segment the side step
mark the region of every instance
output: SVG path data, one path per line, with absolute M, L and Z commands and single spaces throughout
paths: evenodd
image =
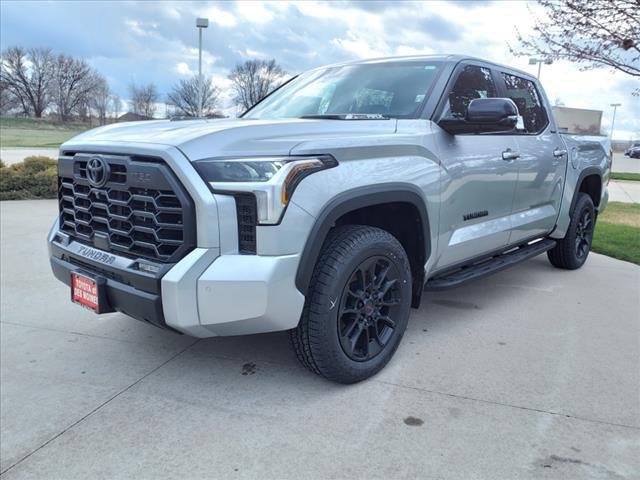
M 502 270 L 543 253 L 553 248 L 556 244 L 555 240 L 549 239 L 545 239 L 535 243 L 523 246 L 480 262 L 443 274 L 428 280 L 425 286 L 425 290 L 430 291 L 447 289 L 456 287 L 469 281 L 484 277 Z

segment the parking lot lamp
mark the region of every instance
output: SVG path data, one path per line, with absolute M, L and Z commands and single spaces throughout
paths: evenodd
M 613 103 L 609 105 L 614 108 L 613 113 L 612 122 L 611 127 L 610 138 L 611 142 L 613 140 L 613 136 L 615 120 L 617 107 L 621 106 L 621 104 L 619 103 Z
M 198 117 L 202 117 L 202 29 L 208 28 L 209 22 L 207 18 L 200 18 L 200 17 L 196 19 L 196 27 L 198 28 L 199 36 L 199 57 L 198 80 Z
M 538 64 L 538 69 L 537 78 L 540 79 L 541 69 L 541 67 L 543 63 L 549 65 L 553 64 L 553 60 L 550 58 L 544 58 L 540 59 L 531 57 L 529 60 L 529 64 L 532 65 Z

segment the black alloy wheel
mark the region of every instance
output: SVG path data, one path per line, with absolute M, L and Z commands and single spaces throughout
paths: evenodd
M 594 229 L 593 214 L 591 210 L 586 207 L 580 214 L 576 227 L 575 245 L 576 251 L 576 256 L 579 260 L 585 258 L 588 254 L 591 245 Z
M 375 256 L 367 259 L 354 271 L 344 289 L 338 316 L 338 331 L 342 348 L 347 356 L 356 361 L 365 361 L 375 357 L 384 349 L 396 331 L 396 321 L 394 320 L 400 309 L 399 286 L 398 282 L 399 274 L 398 269 L 384 256 Z

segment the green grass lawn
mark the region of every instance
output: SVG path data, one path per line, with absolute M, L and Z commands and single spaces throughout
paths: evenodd
M 62 143 L 85 130 L 89 128 L 87 124 L 79 123 L 73 123 L 63 124 L 46 119 L 16 118 L 3 118 L 0 118 L 0 145 L 2 148 L 21 147 L 33 147 L 56 148 Z
M 615 180 L 637 181 L 640 181 L 640 173 L 627 173 L 614 172 L 610 173 L 610 179 Z
M 593 251 L 640 265 L 640 204 L 634 203 L 610 202 L 603 213 L 598 217 L 592 245 Z

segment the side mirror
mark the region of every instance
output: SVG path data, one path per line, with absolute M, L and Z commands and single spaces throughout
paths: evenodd
M 440 120 L 439 125 L 447 132 L 453 134 L 499 132 L 507 132 L 513 130 L 517 124 L 518 116 L 518 110 L 516 105 L 511 99 L 505 98 L 482 98 L 480 99 L 474 99 L 470 102 L 466 112 L 465 118 L 447 117 Z

